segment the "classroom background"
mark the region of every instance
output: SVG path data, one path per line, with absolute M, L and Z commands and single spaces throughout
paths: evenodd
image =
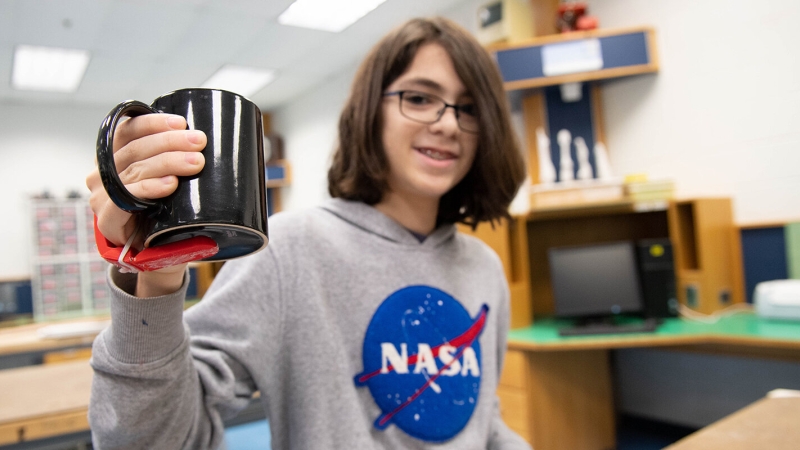
M 588 0 L 587 11 L 599 20 L 599 30 L 647 27 L 653 30 L 658 63 L 657 72 L 599 80 L 605 142 L 612 170 L 616 176 L 636 175 L 654 180 L 671 180 L 673 199 L 728 198 L 732 207 L 732 220 L 740 240 L 742 286 L 746 301 L 751 301 L 755 283 L 773 278 L 800 278 L 800 263 L 791 264 L 800 244 L 791 240 L 800 219 L 800 64 L 795 46 L 800 40 L 800 3 L 792 0 L 650 0 Z M 0 283 L 29 280 L 35 267 L 32 198 L 46 193 L 61 199 L 73 192 L 87 196 L 84 180 L 94 164 L 97 127 L 114 104 L 101 101 L 75 104 L 67 94 L 59 98 L 16 95 L 10 85 L 11 46 L 5 44 L 0 51 L 0 205 Z M 619 413 L 689 430 L 699 429 L 757 400 L 774 388 L 800 389 L 800 358 L 750 358 L 722 353 L 706 354 L 649 348 L 627 348 L 613 351 L 614 406 Z M 327 170 L 336 139 L 338 117 L 359 61 L 384 30 L 371 30 L 364 24 L 378 16 L 383 24 L 397 24 L 416 15 L 443 15 L 478 33 L 476 13 L 489 0 L 412 1 L 404 8 L 399 0 L 390 0 L 365 17 L 352 31 L 367 35 L 347 60 L 335 60 L 335 70 L 294 94 L 261 106 L 270 118 L 270 130 L 282 138 L 284 159 L 290 167 L 291 181 L 270 194 L 283 211 L 311 207 L 327 198 Z M 537 139 L 526 126 L 524 94 L 509 93 L 515 126 L 523 143 Z M 21 1 L 0 2 L 0 43 L 11 42 L 14 17 Z M 167 91 L 125 90 L 106 79 L 107 87 L 146 102 Z M 203 75 L 171 87 L 177 88 L 202 82 Z M 323 44 L 300 42 L 300 49 Z M 94 2 L 74 2 L 90 9 Z M 133 39 L 119 34 L 109 39 Z M 204 2 L 187 2 L 190 8 Z

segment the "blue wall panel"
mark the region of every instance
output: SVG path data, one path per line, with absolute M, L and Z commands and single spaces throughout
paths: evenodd
M 574 139 L 579 136 L 583 137 L 589 149 L 589 161 L 593 170 L 593 176 L 597 177 L 594 154 L 594 140 L 592 116 L 592 106 L 589 83 L 582 83 L 582 100 L 575 102 L 562 102 L 560 87 L 545 87 L 546 110 L 548 127 L 547 131 L 550 138 L 550 154 L 557 174 L 559 173 L 560 159 L 560 153 L 557 136 L 560 129 L 567 129 L 571 134 L 573 142 L 570 146 L 570 152 L 573 162 L 573 176 L 576 176 L 579 168 Z
M 759 282 L 780 279 L 786 279 L 788 275 L 784 226 L 764 228 L 742 229 L 741 236 L 747 302 L 753 302 L 752 298 L 755 287 Z

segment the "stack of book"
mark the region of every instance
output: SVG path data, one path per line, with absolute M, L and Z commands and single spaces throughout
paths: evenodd
M 535 209 L 544 209 L 569 207 L 617 202 L 624 200 L 623 182 L 619 180 L 580 180 L 578 181 L 561 182 L 552 184 L 538 184 L 530 187 L 530 208 Z
M 635 202 L 646 201 L 651 201 L 668 200 L 673 198 L 675 189 L 673 180 L 664 179 L 658 180 L 625 181 L 625 194 L 626 198 Z

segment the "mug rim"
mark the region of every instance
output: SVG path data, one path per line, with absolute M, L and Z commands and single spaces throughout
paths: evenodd
M 176 226 L 165 229 L 152 234 L 146 237 L 144 244 L 144 248 L 150 248 L 150 243 L 156 238 L 166 233 L 188 228 L 208 226 L 232 228 L 242 229 L 259 236 L 262 240 L 262 246 L 255 250 L 247 254 L 229 258 L 214 260 L 217 261 L 225 261 L 239 258 L 257 253 L 267 247 L 269 240 L 269 238 L 267 234 L 253 228 L 241 225 L 213 222 L 200 222 L 196 223 Z
M 217 88 L 197 87 L 186 87 L 172 90 L 160 95 L 154 99 L 151 105 L 155 103 L 159 99 L 181 92 L 186 91 L 195 91 L 199 90 L 208 91 L 216 91 L 225 93 L 233 95 L 238 97 L 250 103 L 257 108 L 260 113 L 261 111 L 258 106 L 255 102 L 243 95 L 229 90 Z

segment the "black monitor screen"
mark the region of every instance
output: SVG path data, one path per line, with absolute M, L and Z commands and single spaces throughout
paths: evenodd
M 642 310 L 642 299 L 634 246 L 633 242 L 615 242 L 586 246 L 551 248 L 548 252 L 556 316 L 563 317 L 596 316 L 612 315 L 628 312 L 638 312 Z

